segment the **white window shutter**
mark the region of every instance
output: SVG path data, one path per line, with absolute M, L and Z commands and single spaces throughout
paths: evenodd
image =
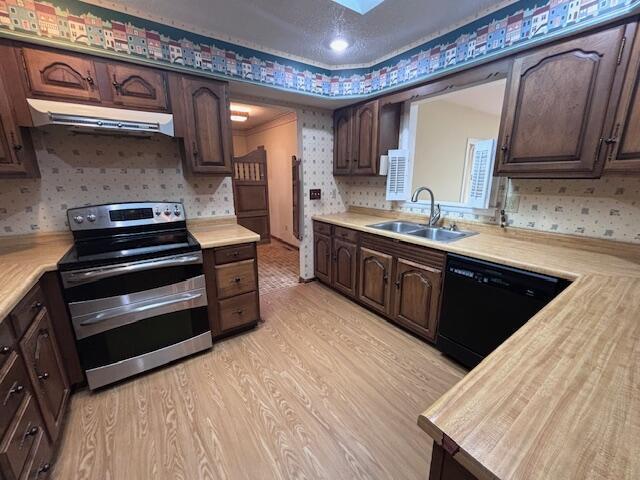
M 411 187 L 410 183 L 411 179 L 411 169 L 409 163 L 409 158 L 407 150 L 389 150 L 388 155 L 388 164 L 386 200 L 408 201 L 411 193 L 410 191 Z
M 495 155 L 495 149 L 496 143 L 496 139 L 477 141 L 474 146 L 473 163 L 471 170 L 471 176 L 467 202 L 468 207 L 487 209 L 489 201 Z

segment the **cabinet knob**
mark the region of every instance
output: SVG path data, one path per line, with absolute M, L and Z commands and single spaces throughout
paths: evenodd
M 27 430 L 25 433 L 25 437 L 36 435 L 39 430 L 39 428 L 38 426 L 34 426 L 32 427 L 27 429 Z
M 45 463 L 39 468 L 37 472 L 38 474 L 43 473 L 45 473 L 49 471 L 51 467 L 50 463 Z
M 239 283 L 241 282 L 241 278 L 239 277 L 235 277 L 234 280 L 235 283 Z
M 243 314 L 243 310 L 241 309 L 239 309 L 234 312 L 234 313 L 238 315 L 242 315 Z
M 24 386 L 17 384 L 19 385 L 16 385 L 12 388 L 10 389 L 9 394 L 9 395 L 13 395 L 22 393 L 24 389 Z
M 194 140 L 192 144 L 193 148 L 193 154 L 194 158 L 197 158 L 199 156 L 199 152 L 197 148 L 196 142 Z
M 42 381 L 46 380 L 50 377 L 49 376 L 48 372 L 45 372 L 40 375 L 38 375 L 38 379 Z
M 32 304 L 32 309 L 37 310 L 41 309 L 43 306 L 42 302 L 38 301 L 37 301 Z
M 240 253 L 239 251 L 235 251 L 232 253 L 233 257 L 238 257 Z
M 0 354 L 6 355 L 7 354 L 11 352 L 11 347 L 7 346 L 4 346 L 0 347 Z
M 87 76 L 85 79 L 89 85 L 90 86 L 92 87 L 95 83 L 95 82 L 92 76 L 90 71 L 87 71 Z
M 401 281 L 396 281 L 395 284 L 396 288 L 399 289 L 401 285 L 400 282 Z

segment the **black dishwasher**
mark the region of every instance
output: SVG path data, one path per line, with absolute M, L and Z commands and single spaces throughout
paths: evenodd
M 436 344 L 439 350 L 454 358 L 467 367 L 472 368 L 523 325 L 570 283 L 564 280 L 456 255 L 448 255 L 438 335 Z

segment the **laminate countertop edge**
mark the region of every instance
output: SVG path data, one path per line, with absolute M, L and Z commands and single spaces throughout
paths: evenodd
M 640 347 L 640 264 L 635 260 L 610 254 L 582 251 L 576 238 L 576 249 L 482 233 L 446 244 L 375 229 L 368 226 L 391 219 L 350 212 L 341 214 L 313 216 L 314 220 L 431 248 L 568 279 L 573 283 L 418 417 L 417 423 L 435 442 L 442 445 L 444 435 L 455 448 L 454 458 L 480 480 L 628 478 L 640 478 L 640 460 L 633 454 L 640 450 L 640 364 L 637 357 Z
M 9 315 L 13 309 L 46 272 L 56 271 L 58 262 L 72 246 L 73 241 L 70 235 L 55 233 L 51 234 L 24 235 L 13 237 L 0 238 L 0 321 Z M 260 240 L 260 236 L 254 232 L 244 227 L 234 223 L 227 224 L 199 222 L 189 226 L 189 231 L 200 244 L 203 249 L 214 248 L 256 242 Z

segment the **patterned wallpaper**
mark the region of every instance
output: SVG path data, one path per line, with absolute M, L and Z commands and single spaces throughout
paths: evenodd
M 508 187 L 507 196 L 519 195 L 519 203 L 517 212 L 507 212 L 508 226 L 551 232 L 576 235 L 636 243 L 640 243 L 640 177 L 605 177 L 600 179 L 588 180 L 552 180 L 512 179 L 508 185 L 501 183 L 498 193 L 498 211 L 504 198 L 504 189 Z M 344 201 L 349 205 L 391 210 L 397 210 L 411 213 L 428 214 L 427 209 L 416 208 L 404 203 L 388 202 L 385 198 L 385 177 L 368 179 L 350 180 L 344 191 Z M 454 221 L 458 219 L 494 224 L 499 224 L 499 218 L 458 212 L 444 212 L 444 217 L 448 220 Z
M 67 229 L 66 212 L 68 208 L 85 205 L 137 200 L 179 201 L 184 202 L 188 218 L 234 215 L 233 195 L 230 177 L 200 177 L 188 180 L 184 177 L 177 143 L 168 137 L 158 136 L 148 139 L 91 135 L 76 135 L 60 127 L 51 127 L 32 131 L 42 178 L 31 180 L 20 179 L 0 180 L 0 236 Z
M 98 51 L 111 56 L 134 58 L 139 61 L 175 66 L 181 68 L 312 95 L 334 97 L 357 97 L 379 92 L 432 77 L 437 74 L 533 43 L 537 43 L 634 12 L 640 7 L 640 0 L 520 0 L 443 35 L 367 68 L 330 70 L 215 39 L 113 10 L 72 0 L 39 1 L 29 0 L 0 0 L 0 35 L 23 39 L 35 38 L 67 48 Z

